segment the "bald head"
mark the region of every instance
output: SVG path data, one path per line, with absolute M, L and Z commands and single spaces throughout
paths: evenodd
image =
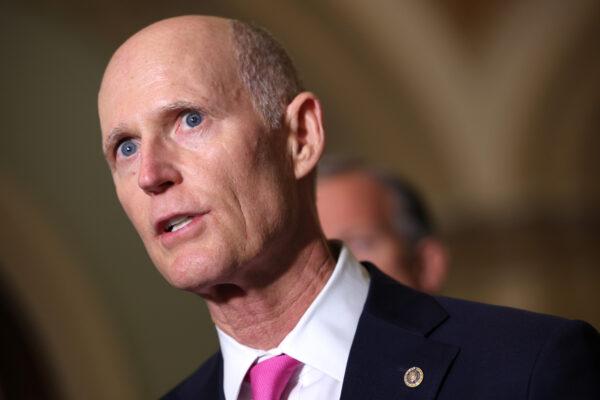
M 181 50 L 188 51 L 194 51 L 197 46 L 208 49 L 226 49 L 231 51 L 231 21 L 223 18 L 207 16 L 194 16 L 190 15 L 171 18 L 156 22 L 144 28 L 133 35 L 122 44 L 113 55 L 109 67 L 116 61 L 131 53 L 135 53 L 140 50 L 149 49 L 159 53 L 166 52 L 173 54 Z
M 299 77 L 291 60 L 283 47 L 267 32 L 261 28 L 240 21 L 208 16 L 182 16 L 159 21 L 141 30 L 126 41 L 114 54 L 106 70 L 99 95 L 99 105 L 101 114 L 107 87 L 122 84 L 111 79 L 115 74 L 128 73 L 134 66 L 136 75 L 143 71 L 155 71 L 150 67 L 157 61 L 166 61 L 175 68 L 199 58 L 212 61 L 202 63 L 207 67 L 218 65 L 219 72 L 229 72 L 233 78 L 238 80 L 249 94 L 255 108 L 269 127 L 274 130 L 280 129 L 285 108 L 295 96 L 303 90 Z M 213 81 L 216 90 L 224 90 L 222 82 Z M 199 70 L 198 73 L 212 75 L 215 71 Z M 223 65 L 227 66 L 230 71 L 221 71 Z
M 157 22 L 143 29 L 132 36 L 119 47 L 112 57 L 106 69 L 102 83 L 100 93 L 102 95 L 106 86 L 114 75 L 122 73 L 132 66 L 139 68 L 159 61 L 166 60 L 175 65 L 187 62 L 196 55 L 221 57 L 228 54 L 233 61 L 233 56 L 230 24 L 227 20 L 215 17 L 195 16 L 185 16 L 167 19 Z

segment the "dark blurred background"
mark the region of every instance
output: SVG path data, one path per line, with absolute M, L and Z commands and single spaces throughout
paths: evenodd
M 29 398 L 102 399 L 156 398 L 190 372 L 217 347 L 215 333 L 201 299 L 169 288 L 150 263 L 138 238 L 118 205 L 100 149 L 100 135 L 96 113 L 96 94 L 104 67 L 115 48 L 133 32 L 158 19 L 186 13 L 207 13 L 252 20 L 268 28 L 284 43 L 296 61 L 307 86 L 323 99 L 329 151 L 362 157 L 410 178 L 423 189 L 452 253 L 451 275 L 443 294 L 583 319 L 600 328 L 600 157 L 600 2 L 593 0 L 495 0 L 247 1 L 170 0 L 166 1 L 31 1 L 0 4 L 2 115 L 0 157 L 1 196 L 0 279 L 3 306 L 0 310 L 0 385 L 7 399 L 21 387 L 37 388 Z

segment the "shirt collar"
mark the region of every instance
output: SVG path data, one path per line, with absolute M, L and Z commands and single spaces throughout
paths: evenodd
M 284 353 L 307 365 L 317 369 L 341 383 L 343 379 L 349 354 L 359 319 L 367 297 L 370 278 L 368 273 L 353 256 L 345 246 L 343 246 L 332 274 L 328 281 L 293 329 L 283 340 L 277 348 L 266 351 L 251 348 L 241 344 L 217 327 L 217 331 L 224 362 L 224 393 L 227 400 L 237 399 L 240 388 L 247 371 L 257 358 L 267 355 L 275 355 Z

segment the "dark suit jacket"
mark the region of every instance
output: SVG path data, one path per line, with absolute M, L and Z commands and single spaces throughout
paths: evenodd
M 483 400 L 558 399 L 563 400 L 600 399 L 600 336 L 594 328 L 584 322 L 568 320 L 509 308 L 486 305 L 443 297 L 435 298 L 406 287 L 392 280 L 372 266 L 367 265 L 372 279 L 366 304 L 360 319 L 350 354 L 341 395 L 342 400 L 400 399 L 405 400 L 459 400 L 474 399 Z M 219 351 L 202 365 L 197 371 L 166 395 L 164 399 L 223 399 L 223 361 Z M 404 373 L 414 365 L 423 371 L 423 382 L 415 388 L 408 387 L 404 381 Z

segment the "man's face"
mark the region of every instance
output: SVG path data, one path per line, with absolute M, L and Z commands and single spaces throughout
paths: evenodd
M 120 202 L 141 237 L 152 260 L 166 279 L 177 287 L 204 293 L 213 285 L 227 283 L 239 284 L 250 274 L 249 269 L 260 268 L 266 251 L 281 237 L 282 227 L 289 222 L 290 205 L 284 200 L 289 198 L 294 174 L 286 157 L 286 136 L 281 132 L 270 132 L 253 108 L 249 95 L 237 78 L 236 63 L 231 50 L 231 40 L 228 28 L 218 25 L 187 38 L 185 28 L 175 35 L 160 30 L 135 37 L 119 49 L 107 69 L 99 96 L 99 111 L 105 151 Z
M 317 193 L 317 206 L 322 228 L 327 237 L 340 239 L 345 242 L 358 259 L 371 261 L 387 274 L 404 283 L 413 286 L 415 285 L 414 275 L 407 261 L 407 251 L 402 239 L 393 224 L 393 217 L 396 205 L 388 190 L 365 173 L 354 171 L 318 180 Z

